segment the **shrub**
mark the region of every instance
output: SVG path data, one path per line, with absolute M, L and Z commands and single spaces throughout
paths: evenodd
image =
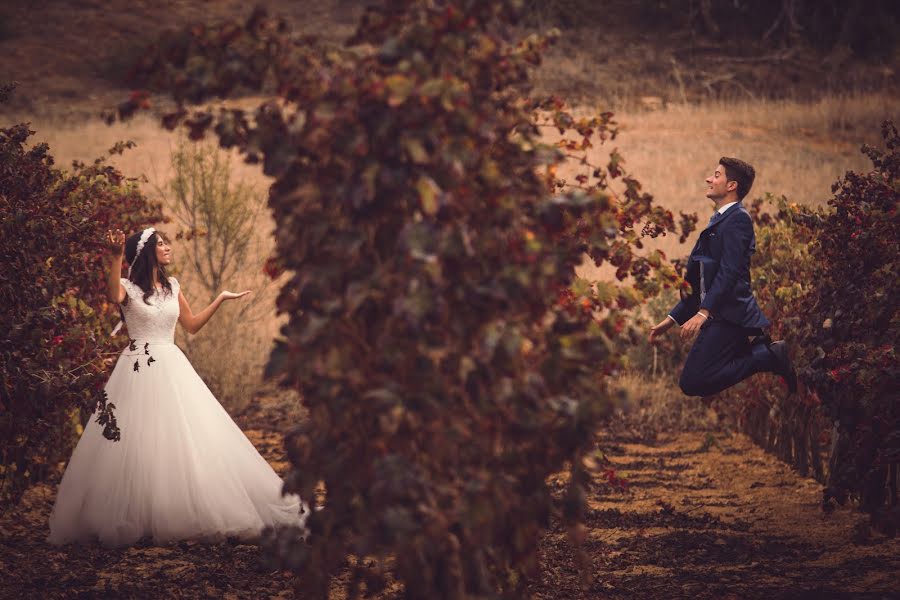
M 583 542 L 587 470 L 596 465 L 593 440 L 599 417 L 608 410 L 606 376 L 621 367 L 615 344 L 623 334 L 627 310 L 678 279 L 658 253 L 637 257 L 641 237 L 676 231 L 672 214 L 658 207 L 624 171 L 622 159 L 614 150 L 603 167 L 583 161 L 587 148 L 616 136 L 611 114 L 575 120 L 557 98 L 538 101 L 527 98 L 528 71 L 551 38 L 532 36 L 511 47 L 503 38 L 515 15 L 511 2 L 450 2 L 440 6 L 412 0 L 368 8 L 348 49 L 292 40 L 285 24 L 257 10 L 246 23 L 190 28 L 151 51 L 142 67 L 147 83 L 171 90 L 178 101 L 195 100 L 273 85 L 283 100 L 264 102 L 250 118 L 242 109 L 189 113 L 183 108 L 163 119 L 169 127 L 183 121 L 195 139 L 212 127 L 224 147 L 237 146 L 275 179 L 268 202 L 276 222 L 277 255 L 268 266 L 273 275 L 285 269 L 290 277 L 278 296 L 278 308 L 290 318 L 269 363 L 269 372 L 300 391 L 310 416 L 286 438 L 292 467 L 285 487 L 311 500 L 321 493 L 321 509 L 310 514 L 311 542 L 307 546 L 288 534 L 268 539 L 281 562 L 301 573 L 302 589 L 311 596 L 327 597 L 329 578 L 348 563 L 350 596 L 383 588 L 388 562 L 411 598 L 445 598 L 499 594 L 518 598 L 537 568 L 537 539 L 553 514 L 563 518 L 575 543 Z M 599 264 L 609 261 L 634 285 L 577 281 L 573 271 L 586 252 Z M 548 475 L 568 468 L 569 486 L 558 504 L 546 483 Z M 571 156 L 584 170 L 569 184 L 557 180 L 556 169 Z M 556 147 L 542 142 L 541 128 L 557 129 L 566 138 Z M 618 178 L 623 189 L 616 198 L 608 189 L 609 181 Z M 582 575 L 590 581 L 592 571 L 581 553 Z M 118 113 L 127 117 L 137 106 L 126 101 Z
M 24 123 L 0 130 L 0 254 L 5 262 L 0 274 L 0 357 L 4 366 L 0 378 L 0 503 L 16 502 L 29 484 L 46 478 L 71 451 L 74 430 L 97 406 L 99 416 L 107 421 L 106 436 L 117 437 L 112 403 L 107 404 L 102 392 L 114 352 L 108 347 L 109 332 L 118 315 L 108 308 L 105 298 L 104 240 L 107 228 L 133 229 L 160 220 L 159 207 L 146 201 L 133 182 L 100 159 L 89 165 L 76 165 L 71 174 L 54 168 L 47 144 L 27 145 L 32 132 Z M 118 144 L 110 152 L 121 152 L 125 145 Z

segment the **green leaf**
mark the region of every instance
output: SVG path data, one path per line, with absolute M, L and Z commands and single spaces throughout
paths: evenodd
M 582 297 L 590 295 L 591 291 L 591 282 L 584 278 L 576 277 L 573 282 L 571 286 L 572 292 L 578 297 Z
M 412 162 L 416 164 L 425 164 L 429 161 L 429 156 L 420 140 L 416 138 L 411 138 L 405 137 L 401 142 L 401 144 L 405 150 L 407 155 Z
M 424 97 L 429 98 L 434 98 L 440 95 L 446 87 L 446 83 L 442 79 L 434 78 L 426 81 L 419 87 L 419 94 Z
M 386 78 L 384 81 L 387 92 L 387 98 L 389 106 L 394 107 L 400 106 L 408 99 L 414 88 L 414 84 L 413 80 L 406 76 L 401 74 L 395 74 Z
M 416 184 L 416 188 L 420 199 L 420 204 L 423 212 L 431 217 L 437 213 L 439 206 L 439 198 L 441 193 L 440 189 L 434 180 L 427 176 L 422 175 L 418 180 Z
M 595 281 L 596 296 L 599 302 L 605 306 L 610 306 L 618 296 L 618 291 L 617 287 L 614 283 L 603 281 Z

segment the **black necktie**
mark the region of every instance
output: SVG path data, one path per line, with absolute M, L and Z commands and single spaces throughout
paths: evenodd
M 710 218 L 709 222 L 707 226 L 708 227 L 712 225 L 718 218 L 718 217 L 722 215 L 717 211 L 713 213 L 713 214 Z

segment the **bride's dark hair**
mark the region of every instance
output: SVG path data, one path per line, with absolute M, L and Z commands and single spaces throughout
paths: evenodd
M 156 255 L 156 247 L 159 236 L 159 232 L 154 232 L 147 240 L 132 268 L 131 273 L 128 279 L 140 287 L 143 292 L 143 301 L 149 305 L 148 299 L 155 293 L 152 274 L 156 271 L 159 282 L 163 286 L 165 294 L 172 293 L 172 287 L 167 275 L 163 266 L 158 263 Z M 134 259 L 137 252 L 137 248 L 142 232 L 138 232 L 129 237 L 125 243 L 125 260 L 130 265 Z M 127 303 L 127 297 L 123 303 Z

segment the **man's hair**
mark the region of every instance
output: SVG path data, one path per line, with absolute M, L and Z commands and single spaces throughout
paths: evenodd
M 739 200 L 742 200 L 748 193 L 751 188 L 755 178 L 755 170 L 751 165 L 739 159 L 730 157 L 723 157 L 718 161 L 725 169 L 726 181 L 735 181 L 737 184 L 736 192 Z

